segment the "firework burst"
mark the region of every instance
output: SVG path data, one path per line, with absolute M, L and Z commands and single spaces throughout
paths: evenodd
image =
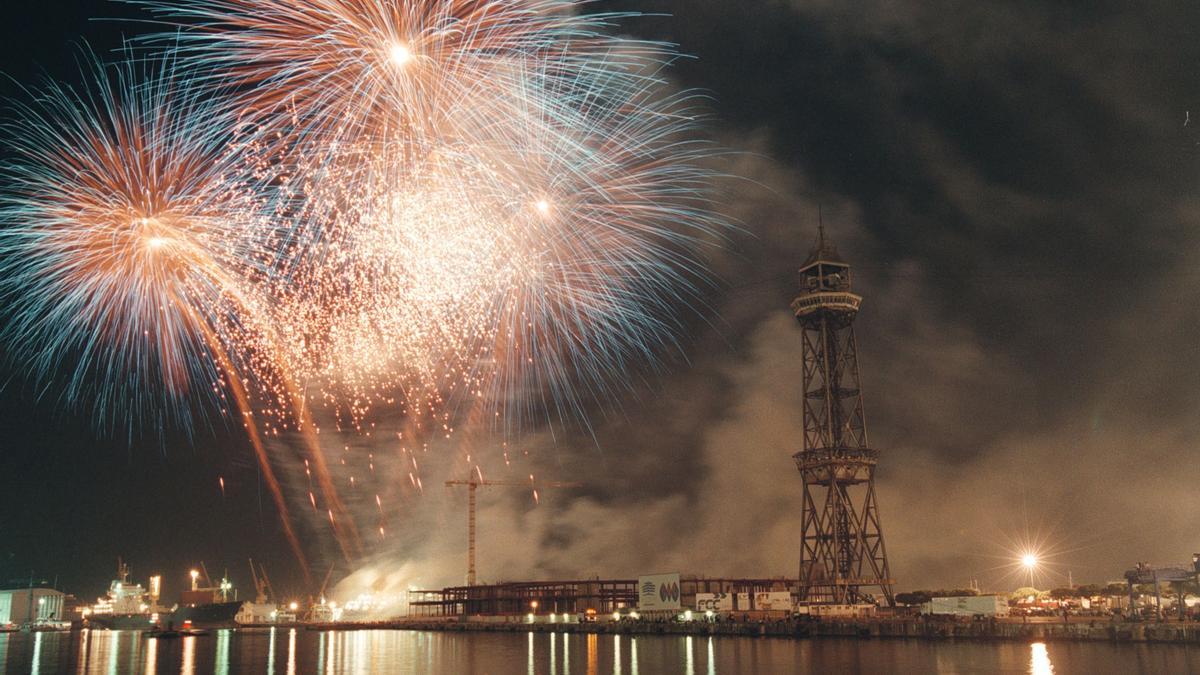
M 270 253 L 259 248 L 268 240 L 251 190 L 229 178 L 233 169 L 226 150 L 230 125 L 221 125 L 209 91 L 201 93 L 169 58 L 140 62 L 129 59 L 110 68 L 90 58 L 84 88 L 77 90 L 49 83 L 34 98 L 34 103 L 18 105 L 17 119 L 4 128 L 12 160 L 4 166 L 7 189 L 0 197 L 0 293 L 10 313 L 2 333 L 14 362 L 47 387 L 65 370 L 62 394 L 69 405 L 88 408 L 99 425 L 133 432 L 148 425 L 162 432 L 167 424 L 190 430 L 196 418 L 217 410 L 237 413 L 248 432 L 298 558 L 304 563 L 299 543 L 289 525 L 287 507 L 260 440 L 253 409 L 257 385 L 271 389 L 270 379 L 254 380 L 248 374 L 273 372 L 262 364 L 270 356 L 259 348 L 273 340 L 255 318 L 264 315 L 264 299 L 251 282 Z
M 225 408 L 231 377 L 250 361 L 242 345 L 255 328 L 244 321 L 260 304 L 244 279 L 257 258 L 253 235 L 255 209 L 239 196 L 246 194 L 226 180 L 228 170 L 222 124 L 213 124 L 213 110 L 168 61 L 107 67 L 94 62 L 84 68 L 89 83 L 79 90 L 49 83 L 30 104 L 18 104 L 15 119 L 4 128 L 12 160 L 6 165 L 0 243 L 0 288 L 12 317 L 3 330 L 17 360 L 41 380 L 66 369 L 64 395 L 71 404 L 89 407 L 104 426 L 135 426 L 134 418 L 190 428 L 192 414 Z
M 65 397 L 111 425 L 145 415 L 158 427 L 193 424 L 193 414 L 216 410 L 241 415 L 265 469 L 270 465 L 258 433 L 299 429 L 310 451 L 309 477 L 320 483 L 323 511 L 341 539 L 355 539 L 353 519 L 345 519 L 319 444 L 309 402 L 321 399 L 342 421 L 369 434 L 368 416 L 378 407 L 400 408 L 407 428 L 450 434 L 457 419 L 518 434 L 526 419 L 572 422 L 674 342 L 703 272 L 699 246 L 719 238 L 726 225 L 710 205 L 709 145 L 695 140 L 702 107 L 695 95 L 673 93 L 661 75 L 676 53 L 667 45 L 612 36 L 610 25 L 627 14 L 586 14 L 579 0 L 133 0 L 177 27 L 171 53 L 190 64 L 182 77 L 165 57 L 155 71 L 131 58 L 115 68 L 91 67 L 85 92 L 51 85 L 7 127 L 15 160 L 6 170 L 11 189 L 3 196 L 0 287 L 12 316 L 2 335 L 44 385 L 66 370 Z
M 288 339 L 287 360 L 297 381 L 322 383 L 327 403 L 348 414 L 355 428 L 376 402 L 403 399 L 405 412 L 441 411 L 455 401 L 493 409 L 507 423 L 550 412 L 561 420 L 578 419 L 586 399 L 608 396 L 614 373 L 654 356 L 677 331 L 699 263 L 694 247 L 723 229 L 706 198 L 710 176 L 702 167 L 709 148 L 689 140 L 700 116 L 692 97 L 665 94 L 661 71 L 674 54 L 663 44 L 611 37 L 604 30 L 619 14 L 583 14 L 575 0 L 414 2 L 401 0 L 187 1 L 180 3 L 145 2 L 174 20 L 199 20 L 181 38 L 189 55 L 241 85 L 237 114 L 258 128 L 246 169 L 278 186 L 276 215 L 297 245 L 276 262 L 276 322 Z
M 405 144 L 443 144 L 449 137 L 470 138 L 494 128 L 501 137 L 511 129 L 505 119 L 493 117 L 499 104 L 520 105 L 532 99 L 527 76 L 534 71 L 565 85 L 585 78 L 621 87 L 674 56 L 667 45 L 612 37 L 606 32 L 613 22 L 629 14 L 582 14 L 580 0 L 181 0 L 128 0 L 147 7 L 183 28 L 182 48 L 239 86 L 238 114 L 305 140 L 308 148 L 346 141 L 358 144 L 367 136 L 380 140 L 392 129 L 405 135 Z M 544 99 L 538 104 L 556 107 L 554 100 Z

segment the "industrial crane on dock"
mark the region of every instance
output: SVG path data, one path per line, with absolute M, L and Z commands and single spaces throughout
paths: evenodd
M 538 499 L 537 488 L 542 487 L 559 488 L 582 487 L 582 483 L 554 481 L 546 482 L 534 482 L 532 475 L 528 481 L 484 480 L 480 474 L 465 480 L 450 480 L 445 483 L 446 487 L 468 487 L 468 562 L 467 585 L 473 587 L 476 583 L 476 490 L 480 487 L 491 487 L 496 486 L 529 488 L 533 490 L 534 500 Z
M 256 567 L 252 557 L 249 562 L 252 578 L 256 591 L 256 598 L 255 602 L 259 604 L 267 604 L 270 598 L 275 596 L 269 580 L 265 567 L 260 564 Z

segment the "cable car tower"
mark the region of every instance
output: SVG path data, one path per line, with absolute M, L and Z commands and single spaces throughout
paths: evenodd
M 802 535 L 798 591 L 801 600 L 813 603 L 854 604 L 870 600 L 862 589 L 877 587 L 888 605 L 894 604 L 892 586 L 877 506 L 874 477 L 878 454 L 868 444 L 853 322 L 863 299 L 851 291 L 851 269 L 827 239 L 822 223 L 817 243 L 799 272 L 800 293 L 791 306 L 802 328 L 803 384 L 803 448 L 793 455 L 803 480 Z

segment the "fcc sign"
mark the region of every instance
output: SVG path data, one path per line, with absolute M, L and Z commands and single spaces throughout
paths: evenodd
M 679 573 L 642 576 L 638 578 L 639 597 L 638 609 L 642 611 L 667 610 L 681 610 L 680 577 Z

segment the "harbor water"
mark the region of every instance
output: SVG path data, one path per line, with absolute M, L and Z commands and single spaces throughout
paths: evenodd
M 824 638 L 802 639 L 652 635 L 648 636 L 534 633 L 419 632 L 394 630 L 325 632 L 300 629 L 215 630 L 208 635 L 156 640 L 131 631 L 99 631 L 0 634 L 0 671 L 7 673 L 57 674 L 256 673 L 287 675 L 304 674 L 413 673 L 559 675 L 725 675 L 741 673 L 1002 673 L 1044 675 L 1052 673 L 1200 673 L 1200 647 L 1192 645 L 1085 642 L 1022 643 L 997 641 Z

